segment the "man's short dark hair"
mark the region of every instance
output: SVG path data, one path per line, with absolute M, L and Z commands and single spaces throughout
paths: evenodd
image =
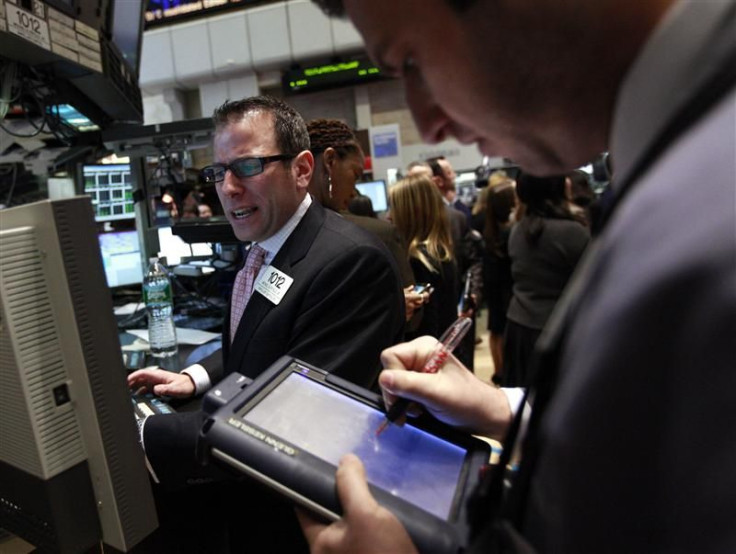
M 272 114 L 274 125 L 276 144 L 281 154 L 297 154 L 310 148 L 310 140 L 306 125 L 301 115 L 289 105 L 278 99 L 270 96 L 256 96 L 234 101 L 227 100 L 220 106 L 216 108 L 213 114 L 213 119 L 216 132 L 229 124 L 239 122 L 246 114 L 259 112 Z
M 434 157 L 426 160 L 427 165 L 429 166 L 432 171 L 433 176 L 440 177 L 444 178 L 444 172 L 439 162 L 440 159 L 446 159 L 443 157 Z
M 346 14 L 343 0 L 312 0 L 327 16 L 343 18 L 346 17 Z M 445 0 L 452 8 L 459 12 L 463 11 L 477 1 L 475 0 Z

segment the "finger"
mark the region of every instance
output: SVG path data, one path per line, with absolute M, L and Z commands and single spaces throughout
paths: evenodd
M 127 379 L 127 384 L 129 389 L 134 390 L 142 387 L 146 387 L 147 384 L 146 379 L 141 376 L 136 376 L 130 375 Z
M 153 388 L 153 393 L 162 396 L 168 396 L 182 398 L 192 396 L 195 392 L 195 388 L 194 383 L 190 376 L 186 374 L 174 374 L 167 371 L 166 381 L 156 384 Z
M 408 371 L 387 369 L 382 371 L 379 377 L 379 384 L 383 390 L 390 395 L 394 402 L 396 397 L 401 397 L 413 400 L 412 393 L 421 388 L 422 384 L 426 381 L 428 375 Z M 430 378 L 436 378 L 433 374 Z
M 318 536 L 328 525 L 316 518 L 309 512 L 296 506 L 295 511 L 300 526 L 310 548 L 311 549 Z
M 445 395 L 443 383 L 446 378 L 438 374 L 426 374 L 397 370 L 384 370 L 379 377 L 379 382 L 384 392 L 413 401 L 409 407 L 408 413 L 413 416 L 420 415 L 424 408 L 431 408 L 437 401 L 442 399 Z M 390 405 L 394 401 L 390 398 L 386 401 Z
M 157 384 L 152 388 L 152 392 L 157 396 L 174 396 L 173 392 L 171 392 L 171 388 L 169 385 L 161 384 Z
M 184 390 L 181 385 L 175 382 L 171 382 L 167 383 L 161 383 L 153 386 L 152 390 L 155 395 L 159 396 L 182 397 L 187 396 L 187 391 Z
M 366 479 L 364 466 L 358 457 L 352 454 L 347 454 L 341 460 L 336 473 L 336 482 L 338 495 L 344 512 L 344 517 L 350 517 L 351 514 L 359 513 L 362 511 L 372 512 L 379 506 L 370 491 Z
M 143 370 L 139 369 L 128 374 L 127 379 L 129 383 L 136 380 L 143 374 Z
M 157 366 L 149 366 L 130 373 L 127 377 L 129 383 L 133 382 L 138 383 L 144 382 L 156 376 L 157 372 L 160 371 Z
M 384 368 L 399 369 L 405 369 L 417 371 L 421 371 L 424 363 L 431 354 L 438 339 L 431 337 L 421 337 L 406 343 L 401 343 L 384 350 L 381 354 L 382 365 Z

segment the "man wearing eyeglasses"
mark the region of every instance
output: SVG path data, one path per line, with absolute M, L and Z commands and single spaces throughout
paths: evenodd
M 235 284 L 223 342 L 223 350 L 179 374 L 149 369 L 133 373 L 128 380 L 132 388 L 146 387 L 163 396 L 186 397 L 206 391 L 214 383 L 233 370 L 254 378 L 283 354 L 292 355 L 369 388 L 380 370 L 380 350 L 402 339 L 403 297 L 395 267 L 383 247 L 366 233 L 312 201 L 306 190 L 314 167 L 307 130 L 301 116 L 283 102 L 269 97 L 255 97 L 226 103 L 215 111 L 214 163 L 201 171 L 202 180 L 215 186 L 225 214 L 239 240 L 251 244 L 246 256 L 247 266 L 257 252 L 263 257 L 248 289 Z
M 311 199 L 307 191 L 314 164 L 306 125 L 298 113 L 279 100 L 265 96 L 224 103 L 215 112 L 214 163 L 202 170 L 201 179 L 215 186 L 220 202 L 237 238 L 249 244 L 244 265 L 235 282 L 223 337 L 223 349 L 179 374 L 156 369 L 142 369 L 128 377 L 131 389 L 145 388 L 159 395 L 186 397 L 201 393 L 233 371 L 255 378 L 283 355 L 291 355 L 365 387 L 371 387 L 379 372 L 381 350 L 403 339 L 404 301 L 399 275 L 391 256 L 379 240 Z M 243 545 L 232 537 L 238 527 L 227 524 L 233 495 L 243 500 L 235 514 L 241 524 L 247 520 L 248 546 L 262 552 L 260 541 L 272 551 L 296 552 L 307 549 L 290 506 L 246 485 L 227 484 L 223 490 L 207 486 L 162 496 L 162 526 L 171 551 L 221 550 L 217 543 L 228 535 L 239 550 Z M 143 427 L 142 440 L 154 473 L 169 488 L 212 479 L 214 469 L 199 469 L 194 462 L 194 446 L 202 421 L 200 414 L 181 413 L 147 418 Z M 206 545 L 197 545 L 202 528 L 207 528 Z M 191 520 L 191 510 L 197 506 L 208 506 Z M 262 257 L 259 268 L 252 268 L 255 253 Z M 250 284 L 244 275 L 253 270 Z

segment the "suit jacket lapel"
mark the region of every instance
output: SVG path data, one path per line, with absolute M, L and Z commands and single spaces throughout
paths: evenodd
M 278 252 L 271 264 L 284 273 L 291 276 L 293 267 L 305 257 L 324 221 L 325 217 L 325 209 L 314 200 L 305 215 Z M 261 323 L 275 305 L 259 293 L 254 290 L 245 310 L 226 359 L 226 374 L 236 371 L 247 363 L 248 348 L 253 336 Z M 300 284 L 294 283 L 294 288 Z

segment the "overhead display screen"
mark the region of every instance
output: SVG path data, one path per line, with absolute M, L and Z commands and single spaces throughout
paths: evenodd
M 240 8 L 249 5 L 273 3 L 277 0 L 148 0 L 145 16 L 146 29 L 150 27 L 208 15 L 217 12 Z
M 311 92 L 317 90 L 381 80 L 386 78 L 374 64 L 367 60 L 354 60 L 314 66 L 286 71 L 282 79 L 282 85 L 285 93 Z

